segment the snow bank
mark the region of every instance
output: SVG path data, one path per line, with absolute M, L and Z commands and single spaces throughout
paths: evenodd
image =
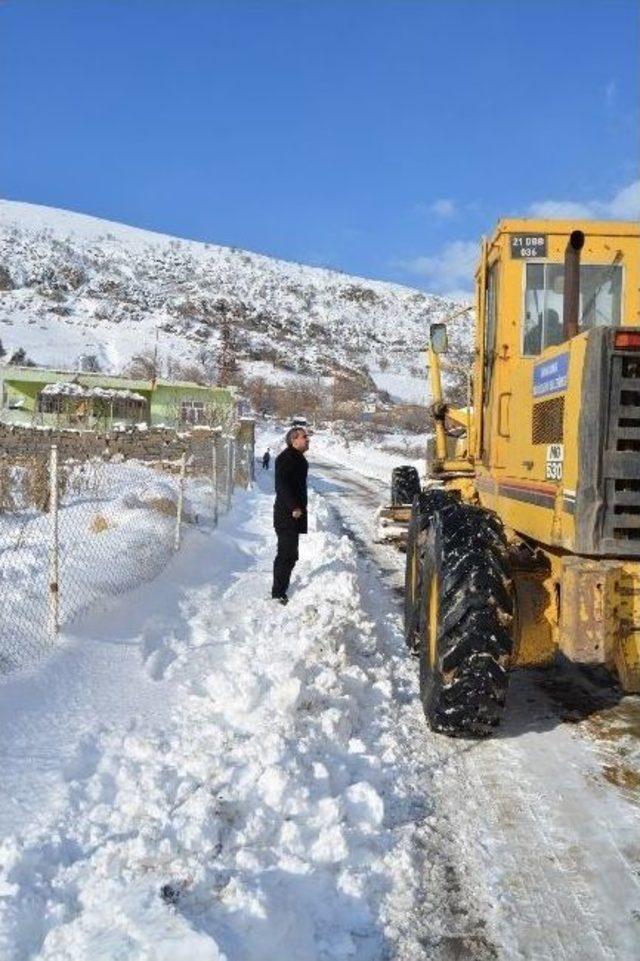
M 384 901 L 395 882 L 392 864 L 402 838 L 386 826 L 388 800 L 403 792 L 398 756 L 391 750 L 381 719 L 390 694 L 373 624 L 362 611 L 355 552 L 350 540 L 329 531 L 327 509 L 313 496 L 311 531 L 304 541 L 291 602 L 286 609 L 266 599 L 272 553 L 269 533 L 271 497 L 251 495 L 249 530 L 260 531 L 256 563 L 220 596 L 214 589 L 186 591 L 184 604 L 191 606 L 190 632 L 160 631 L 156 645 L 172 648 L 166 669 L 153 675 L 178 686 L 182 694 L 159 728 L 98 732 L 81 746 L 67 769 L 62 812 L 45 823 L 5 839 L 0 850 L 0 955 L 9 961 L 38 957 L 50 961 L 127 961 L 140 958 L 257 961 L 383 958 L 385 948 Z

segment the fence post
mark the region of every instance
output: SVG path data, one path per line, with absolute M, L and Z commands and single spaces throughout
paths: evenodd
M 230 436 L 228 437 L 227 460 L 228 473 L 227 480 L 227 510 L 228 512 L 231 508 L 234 486 L 235 454 L 234 438 Z
M 177 506 L 176 513 L 176 522 L 174 547 L 177 552 L 180 548 L 181 534 L 181 524 L 183 511 L 184 493 L 186 470 L 186 451 L 181 455 Z
M 216 443 L 217 441 L 217 437 L 215 434 L 212 439 L 212 482 L 213 504 L 213 520 L 214 526 L 218 526 L 218 513 L 219 509 L 218 504 L 218 474 L 217 451 Z
M 220 444 L 218 452 L 220 459 L 219 492 L 219 507 L 222 512 L 226 512 L 226 506 L 228 498 L 227 490 L 228 482 L 228 448 L 226 444 L 226 437 L 220 434 Z
M 250 491 L 252 488 L 253 459 L 250 455 L 251 453 L 249 444 L 245 442 L 243 445 L 243 459 L 245 464 L 246 474 L 246 490 Z
M 50 452 L 49 493 L 50 530 L 49 587 L 50 619 L 52 635 L 56 636 L 59 632 L 59 528 L 58 505 L 58 453 L 57 444 L 52 444 Z

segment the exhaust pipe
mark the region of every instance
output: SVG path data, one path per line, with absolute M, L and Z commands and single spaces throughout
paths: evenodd
M 580 275 L 580 256 L 586 238 L 582 231 L 576 230 L 571 233 L 565 252 L 564 267 L 563 323 L 563 334 L 565 342 L 577 335 L 579 330 Z

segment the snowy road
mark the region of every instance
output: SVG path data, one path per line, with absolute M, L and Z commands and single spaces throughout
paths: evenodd
M 458 840 L 459 857 L 452 867 L 469 879 L 469 891 L 477 881 L 483 900 L 493 905 L 485 918 L 497 957 L 551 961 L 557 959 L 631 959 L 640 955 L 640 699 L 620 697 L 605 678 L 585 675 L 569 667 L 549 671 L 514 672 L 505 719 L 499 737 L 483 742 L 452 742 L 416 731 L 424 750 L 432 751 L 435 740 L 442 760 L 429 788 L 437 823 L 448 825 L 450 849 Z M 318 461 L 316 487 L 323 491 L 335 514 L 352 535 L 366 567 L 382 570 L 387 609 L 394 610 L 393 588 L 402 581 L 403 558 L 388 547 L 373 545 L 373 511 L 387 496 L 387 485 L 325 460 Z M 459 957 L 493 956 L 470 947 L 469 940 Z M 395 610 L 400 619 L 400 602 L 396 595 Z
M 213 536 L 194 530 L 167 569 L 108 614 L 88 619 L 63 648 L 28 675 L 2 679 L 0 703 L 7 706 L 0 732 L 0 802 L 5 812 L 0 850 L 0 958 L 4 961 L 170 961 L 329 961 L 547 959 L 629 961 L 639 955 L 638 795 L 629 771 L 637 769 L 636 702 L 612 704 L 606 687 L 589 693 L 589 705 L 538 674 L 515 674 L 502 735 L 489 742 L 451 741 L 426 731 L 417 695 L 416 665 L 403 648 L 397 554 L 371 545 L 371 507 L 379 496 L 379 484 L 311 458 L 313 528 L 304 539 L 288 608 L 267 601 L 272 555 L 270 475 L 240 500 Z

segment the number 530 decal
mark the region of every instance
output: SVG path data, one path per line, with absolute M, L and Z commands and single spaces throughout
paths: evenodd
M 552 444 L 547 446 L 545 476 L 547 480 L 558 481 L 562 481 L 563 471 L 564 448 L 563 444 Z

